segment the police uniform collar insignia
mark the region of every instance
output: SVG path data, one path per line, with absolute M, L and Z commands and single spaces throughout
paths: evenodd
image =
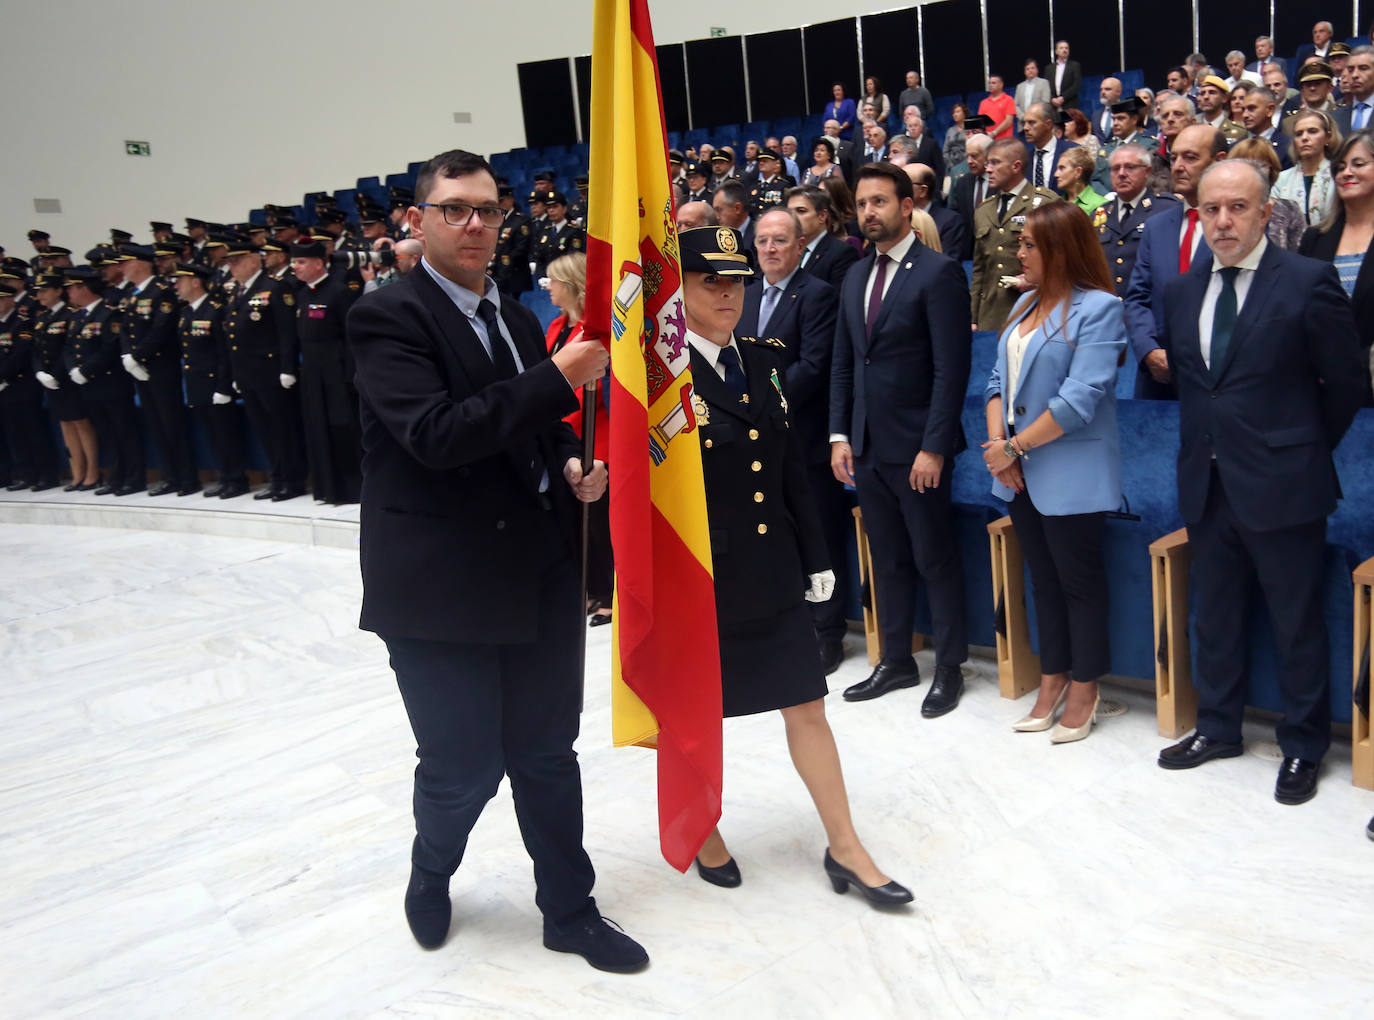
M 1149 208 L 1152 200 L 1148 197 L 1142 199 L 1141 205 L 1145 208 Z
M 710 424 L 710 420 L 709 407 L 703 399 L 694 393 L 692 399 L 692 404 L 698 426 L 705 426 Z

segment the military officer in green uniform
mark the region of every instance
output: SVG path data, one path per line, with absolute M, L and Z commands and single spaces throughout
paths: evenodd
M 1205 123 L 1221 131 L 1229 143 L 1248 137 L 1249 132 L 1241 125 L 1228 117 L 1230 90 L 1225 81 L 1216 74 L 1205 76 L 1198 85 L 1196 104 L 1198 112 L 1198 123 Z
M 1045 203 L 1061 200 L 1056 193 L 1044 187 L 1036 188 L 1025 179 L 1024 168 L 1026 149 L 1024 143 L 1013 137 L 997 141 L 989 148 L 985 165 L 989 187 L 999 192 L 983 201 L 974 212 L 973 272 L 971 290 L 971 320 L 976 330 L 1000 330 L 1022 290 L 1020 281 L 1022 271 L 1017 255 L 1020 234 L 1029 212 Z

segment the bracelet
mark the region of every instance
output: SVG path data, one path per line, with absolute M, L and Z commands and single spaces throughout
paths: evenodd
M 1017 454 L 1021 459 L 1025 459 L 1027 456 L 1027 451 L 1023 449 L 1020 443 L 1018 442 L 1016 437 L 1012 437 L 1011 444 L 1017 452 Z
M 1007 436 L 1003 435 L 991 435 L 987 438 L 989 442 L 1005 442 Z

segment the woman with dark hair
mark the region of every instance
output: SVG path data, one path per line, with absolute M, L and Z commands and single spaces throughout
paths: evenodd
M 1374 132 L 1359 129 L 1346 137 L 1331 159 L 1335 191 L 1331 212 L 1324 222 L 1307 230 L 1302 237 L 1298 250 L 1299 254 L 1334 263 L 1342 284 L 1351 299 L 1360 342 L 1368 356 L 1374 346 L 1374 261 L 1367 256 L 1374 237 Z M 1374 375 L 1374 359 L 1371 359 L 1371 374 Z
M 1030 211 L 1019 239 L 1018 255 L 1030 290 L 1014 308 L 999 338 L 997 358 L 985 391 L 988 440 L 982 445 L 995 496 L 1010 503 L 1009 513 L 1031 572 L 1038 626 L 1042 679 L 1034 708 L 1012 728 L 1023 733 L 1052 729 L 1052 744 L 1086 738 L 1096 717 L 1099 678 L 1109 670 L 1108 585 L 1102 548 L 1105 514 L 1121 506 L 1121 468 L 1115 394 L 1118 359 L 1126 344 L 1124 317 L 1101 246 L 1088 218 L 1069 203 L 1052 203 Z
M 834 139 L 826 135 L 821 135 L 815 140 L 813 148 L 813 164 L 807 171 L 801 183 L 805 185 L 815 185 L 828 178 L 834 176 L 843 179 L 843 173 L 835 158 L 837 145 Z
M 872 75 L 867 75 L 864 80 L 864 91 L 863 100 L 872 104 L 875 110 L 877 122 L 886 129 L 891 116 L 891 105 L 888 97 L 880 91 L 881 87 L 879 79 Z
M 1335 189 L 1330 166 L 1330 158 L 1341 144 L 1342 137 L 1334 122 L 1327 113 L 1317 110 L 1305 110 L 1293 116 L 1287 130 L 1293 139 L 1289 151 L 1294 164 L 1281 172 L 1273 189 L 1273 196 L 1295 202 L 1305 213 L 1305 224 L 1309 226 L 1322 222 L 1331 210 Z
M 857 217 L 857 210 L 852 189 L 842 178 L 834 176 L 818 182 L 830 198 L 832 209 L 829 228 L 833 235 L 847 242 L 862 256 L 864 250 L 862 234 L 860 232 Z
M 857 111 L 856 103 L 851 99 L 846 98 L 844 87 L 841 83 L 837 82 L 832 85 L 832 99 L 825 107 L 824 114 L 825 118 L 836 120 L 840 126 L 839 138 L 847 141 L 851 139 Z
M 951 177 L 955 176 L 956 169 L 966 162 L 966 136 L 963 123 L 968 115 L 968 108 L 963 102 L 954 104 L 951 111 L 952 125 L 947 129 L 942 150 L 943 159 Z
M 43 309 L 34 322 L 33 376 L 46 388 L 49 413 L 58 421 L 69 458 L 72 480 L 65 491 L 91 491 L 99 485 L 99 457 L 97 434 L 80 395 L 78 386 L 70 380 L 63 358 L 71 316 L 65 300 L 61 273 L 43 273 L 36 279 L 35 294 Z
M 1271 211 L 1266 228 L 1266 237 L 1273 244 L 1288 251 L 1296 251 L 1307 225 L 1302 208 L 1295 202 L 1281 197 L 1272 190 L 1280 176 L 1281 165 L 1272 144 L 1263 138 L 1251 137 L 1236 141 L 1229 150 L 1228 158 L 1246 160 L 1256 165 L 1268 180 L 1271 190 L 1270 197 Z
M 767 343 L 736 338 L 734 330 L 742 313 L 746 282 L 756 274 L 739 252 L 744 248 L 742 236 L 730 227 L 699 227 L 679 233 L 686 331 L 694 382 L 693 405 L 701 451 L 715 588 L 723 706 L 726 718 L 780 710 L 793 763 L 809 792 L 829 841 L 822 865 L 837 894 L 853 888 L 876 907 L 911 902 L 911 893 L 879 870 L 858 838 L 852 822 L 838 752 L 823 709 L 827 686 L 808 603 L 829 599 L 834 583 L 821 524 L 806 482 L 805 467 L 779 380 L 786 364 Z M 717 828 L 707 837 L 695 860 L 699 877 L 712 884 L 731 888 L 742 883 L 740 872 Z
M 1081 110 L 1074 108 L 1066 111 L 1062 114 L 1064 121 L 1063 125 L 1064 137 L 1086 151 L 1095 160 L 1101 149 L 1101 143 L 1092 131 L 1091 124 L 1086 115 Z

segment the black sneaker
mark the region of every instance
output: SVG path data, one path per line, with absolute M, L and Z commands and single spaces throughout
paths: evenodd
M 545 918 L 543 941 L 545 948 L 555 951 L 582 955 L 591 966 L 599 970 L 617 973 L 635 973 L 647 967 L 649 959 L 646 951 L 613 922 L 594 913 L 580 919 L 557 925 Z

